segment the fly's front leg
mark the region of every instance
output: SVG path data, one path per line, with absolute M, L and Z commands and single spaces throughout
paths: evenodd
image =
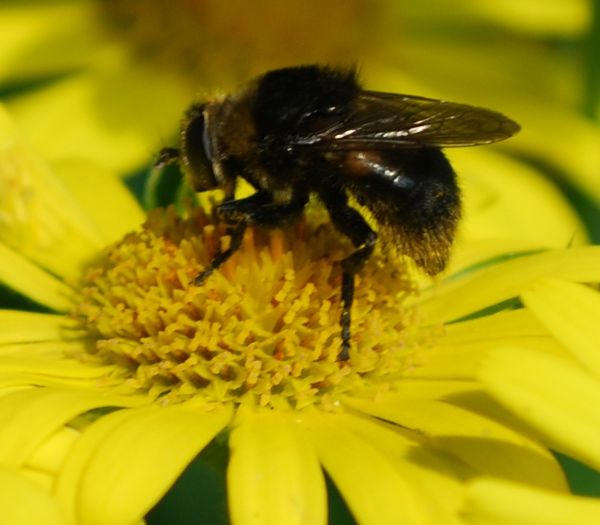
M 180 153 L 179 149 L 170 147 L 166 147 L 161 149 L 155 161 L 153 166 L 158 169 L 162 168 L 167 165 L 172 163 L 178 161 Z
M 307 195 L 297 195 L 288 203 L 281 204 L 273 203 L 270 194 L 263 192 L 259 192 L 247 198 L 227 201 L 217 207 L 216 211 L 219 218 L 228 225 L 228 232 L 231 236 L 231 242 L 228 249 L 217 254 L 203 271 L 195 278 L 194 283 L 200 285 L 216 270 L 230 258 L 241 246 L 245 230 L 250 223 L 270 227 L 279 227 L 290 221 L 301 213 L 308 199 Z
M 240 248 L 247 225 L 245 221 L 240 221 L 237 225 L 228 227 L 228 233 L 231 237 L 230 246 L 225 251 L 217 253 L 205 269 L 200 274 L 195 277 L 194 282 L 196 286 L 202 285 L 207 278 L 216 270 L 221 266 Z
M 372 230 L 360 213 L 347 204 L 347 197 L 343 190 L 335 187 L 324 185 L 320 191 L 320 195 L 329 213 L 335 227 L 349 238 L 357 249 L 341 261 L 342 271 L 342 288 L 341 292 L 342 304 L 342 312 L 340 320 L 341 327 L 342 349 L 338 357 L 341 362 L 349 359 L 349 353 L 351 337 L 351 309 L 354 297 L 355 276 L 362 268 L 373 252 L 378 235 Z

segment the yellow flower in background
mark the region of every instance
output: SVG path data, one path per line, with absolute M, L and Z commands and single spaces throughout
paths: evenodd
M 398 19 L 404 19 L 396 44 L 388 47 L 387 67 L 373 72 L 368 78 L 376 85 L 391 82 L 396 91 L 401 83 L 404 90 L 501 109 L 522 125 L 520 136 L 498 147 L 542 166 L 554 176 L 570 182 L 586 193 L 596 201 L 600 200 L 600 180 L 596 174 L 600 160 L 600 131 L 598 124 L 584 115 L 586 92 L 584 62 L 584 53 L 592 19 L 592 4 L 585 0 L 561 0 L 550 2 L 528 2 L 485 0 L 481 2 L 440 2 L 436 0 L 414 1 L 406 0 L 397 3 Z M 401 69 L 404 79 L 392 81 L 395 69 Z M 594 93 L 596 107 L 600 107 L 600 94 Z
M 521 297 L 524 304 L 539 320 L 542 325 L 560 342 L 570 355 L 551 355 L 517 346 L 493 351 L 485 358 L 481 376 L 482 382 L 488 392 L 533 430 L 547 446 L 574 458 L 596 470 L 600 470 L 600 447 L 598 441 L 600 430 L 600 419 L 597 407 L 600 402 L 600 330 L 598 322 L 600 314 L 600 295 L 595 288 L 558 279 L 544 279 L 532 284 L 524 290 Z M 600 500 L 581 497 L 566 497 L 561 494 L 504 484 L 496 480 L 488 480 L 475 483 L 468 493 L 465 513 L 473 524 L 498 524 L 508 522 L 518 524 L 542 524 L 597 523 L 600 519 Z M 523 504 L 514 504 L 519 499 Z
M 335 264 L 348 246 L 315 211 L 292 230 L 269 233 L 251 229 L 241 252 L 201 288 L 189 284 L 226 237 L 200 207 L 182 219 L 171 212 L 155 211 L 146 218 L 120 182 L 87 162 L 54 163 L 58 178 L 21 140 L 4 112 L 0 121 L 0 280 L 8 287 L 46 307 L 49 311 L 0 310 L 0 465 L 37 483 L 72 523 L 136 524 L 157 503 L 193 458 L 215 439 L 225 442 L 231 455 L 227 469 L 228 505 L 232 523 L 325 523 L 327 511 L 323 466 L 359 523 L 456 524 L 465 482 L 477 476 L 492 476 L 562 493 L 567 490 L 561 469 L 547 450 L 498 414 L 476 381 L 479 365 L 489 348 L 501 342 L 552 356 L 565 354 L 555 338 L 525 309 L 483 315 L 484 310 L 512 299 L 541 275 L 584 283 L 600 279 L 600 252 L 594 246 L 552 250 L 491 263 L 489 246 L 477 256 L 477 244 L 484 246 L 483 231 L 476 228 L 477 212 L 503 214 L 515 205 L 489 186 L 485 191 L 498 197 L 470 209 L 449 277 L 417 292 L 402 261 L 387 263 L 375 256 L 360 275 L 353 319 L 354 343 L 349 362 L 339 362 L 339 275 Z M 512 244 L 509 227 L 503 245 L 538 250 L 540 246 L 564 243 L 563 234 L 579 230 L 576 219 L 559 200 L 546 199 L 537 212 L 550 218 L 556 211 L 569 220 L 566 230 L 524 233 Z M 526 194 L 537 178 L 513 180 L 513 192 Z
M 148 164 L 155 153 L 175 132 L 184 109 L 194 100 L 212 95 L 215 89 L 228 89 L 267 69 L 304 62 L 347 63 L 360 59 L 365 50 L 377 44 L 379 9 L 364 0 L 327 0 L 311 6 L 298 0 L 283 3 L 270 0 L 223 2 L 216 0 L 178 0 L 174 2 L 117 0 L 59 0 L 52 2 L 5 2 L 0 7 L 0 93 L 35 145 L 48 159 L 85 158 L 124 174 Z

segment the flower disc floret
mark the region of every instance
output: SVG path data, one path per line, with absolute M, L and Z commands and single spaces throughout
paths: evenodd
M 132 233 L 108 249 L 102 258 L 87 271 L 82 283 L 80 300 L 74 314 L 92 336 L 91 354 L 102 363 L 116 364 L 130 387 L 150 392 L 166 402 L 180 401 L 199 394 L 213 402 L 238 401 L 250 396 L 260 405 L 300 407 L 317 402 L 333 404 L 338 396 L 354 388 L 385 383 L 385 377 L 399 372 L 403 365 L 400 350 L 416 338 L 411 332 L 413 312 L 402 308 L 402 297 L 415 292 L 402 261 L 387 262 L 381 254 L 373 257 L 358 277 L 352 321 L 353 344 L 350 361 L 340 361 L 340 261 L 353 247 L 326 221 L 306 219 L 282 231 L 248 228 L 241 250 L 199 287 L 193 280 L 219 251 L 227 248 L 230 239 L 225 229 L 201 208 L 195 208 L 183 219 L 173 209 L 152 211 L 142 229 Z

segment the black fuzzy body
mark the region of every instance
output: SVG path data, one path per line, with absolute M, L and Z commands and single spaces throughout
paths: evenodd
M 341 349 L 338 360 L 348 360 L 351 343 L 351 309 L 354 291 L 354 278 L 372 254 L 380 235 L 401 254 L 411 257 L 420 268 L 433 276 L 446 266 L 460 213 L 460 194 L 454 172 L 440 148 L 484 144 L 506 139 L 518 131 L 518 125 L 501 114 L 482 108 L 416 96 L 374 92 L 361 89 L 354 70 L 309 65 L 270 71 L 254 80 L 243 90 L 232 95 L 192 106 L 182 124 L 180 148 L 163 148 L 157 161 L 158 166 L 178 160 L 191 184 L 198 192 L 220 187 L 225 193 L 224 202 L 217 207 L 217 214 L 229 227 L 231 238 L 230 247 L 218 254 L 194 281 L 199 286 L 240 247 L 246 226 L 280 227 L 293 221 L 302 213 L 311 195 L 317 196 L 325 207 L 336 229 L 351 240 L 356 249 L 340 261 L 342 277 Z M 235 199 L 235 183 L 241 177 L 256 189 L 256 193 L 243 199 Z M 352 199 L 369 210 L 377 225 L 370 224 L 363 215 L 363 209 L 353 207 Z
M 270 72 L 259 79 L 251 101 L 253 119 L 256 129 L 256 150 L 260 158 L 259 163 L 268 173 L 270 183 L 277 187 L 288 186 L 291 192 L 315 193 L 319 196 L 323 186 L 333 185 L 355 197 L 359 203 L 369 209 L 390 244 L 395 245 L 398 251 L 412 257 L 418 265 L 428 273 L 435 274 L 443 269 L 447 260 L 460 212 L 460 196 L 453 169 L 439 148 L 429 147 L 414 147 L 400 150 L 322 151 L 292 146 L 297 137 L 309 134 L 316 128 L 323 128 L 324 123 L 342 121 L 351 111 L 360 88 L 354 70 L 343 70 L 312 66 L 304 66 Z M 361 152 L 365 158 L 356 158 Z

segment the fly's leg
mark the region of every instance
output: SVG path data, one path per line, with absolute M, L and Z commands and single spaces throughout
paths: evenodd
M 201 285 L 209 276 L 229 259 L 241 246 L 245 230 L 249 224 L 270 227 L 282 227 L 298 216 L 304 208 L 309 196 L 302 194 L 294 197 L 290 202 L 282 204 L 272 202 L 270 194 L 263 192 L 259 192 L 247 198 L 227 201 L 216 208 L 217 216 L 228 226 L 228 232 L 231 236 L 230 246 L 227 250 L 217 253 L 206 268 L 194 279 L 194 285 Z
M 198 286 L 202 285 L 207 278 L 216 270 L 221 266 L 240 248 L 247 225 L 246 222 L 241 221 L 236 225 L 228 228 L 228 233 L 231 237 L 230 246 L 225 251 L 217 253 L 214 257 L 201 273 L 194 278 L 194 285 Z
M 174 162 L 178 161 L 180 153 L 179 149 L 170 147 L 166 147 L 161 149 L 154 163 L 154 167 L 159 169 L 165 166 Z
M 334 186 L 329 186 L 325 184 L 321 188 L 319 193 L 328 211 L 334 225 L 338 230 L 349 238 L 357 249 L 341 261 L 342 273 L 342 286 L 341 290 L 342 306 L 342 312 L 340 320 L 342 343 L 342 349 L 338 357 L 341 362 L 349 359 L 349 353 L 351 337 L 351 309 L 354 297 L 355 281 L 355 276 L 362 268 L 373 252 L 378 235 L 373 231 L 359 212 L 349 206 L 347 202 L 347 196 L 343 190 Z

